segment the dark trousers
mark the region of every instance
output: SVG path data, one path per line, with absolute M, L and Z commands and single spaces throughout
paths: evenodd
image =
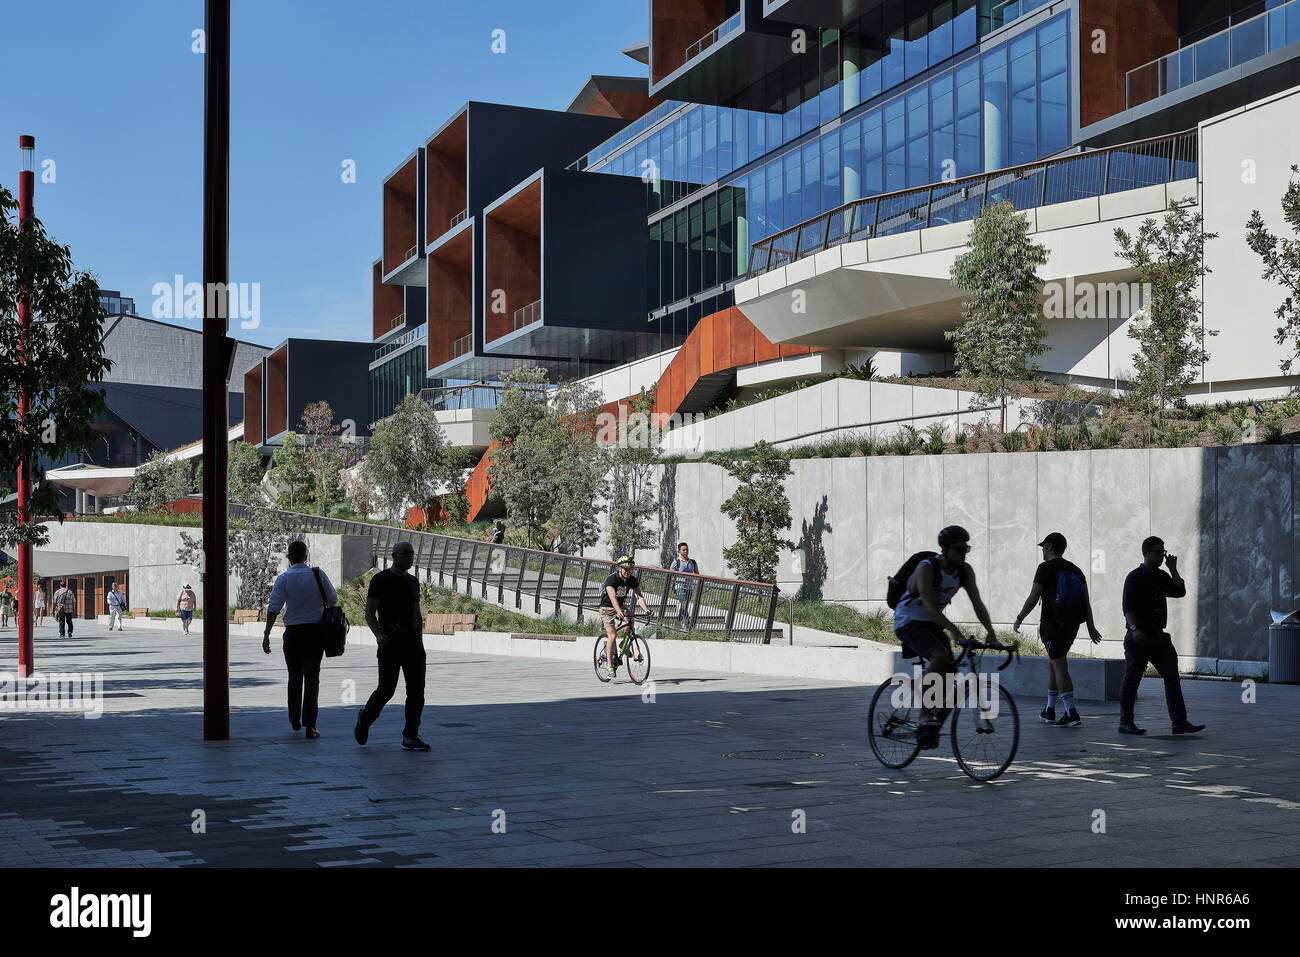
M 60 637 L 65 637 L 65 622 L 66 624 L 66 635 L 70 638 L 73 634 L 73 629 L 74 617 L 72 613 L 66 612 L 60 612 L 58 616 L 59 630 Z
M 319 674 L 324 649 L 317 623 L 285 626 L 283 640 L 283 650 L 288 672 L 288 713 L 291 724 L 301 724 L 308 728 L 315 728 L 318 714 Z
M 367 728 L 377 720 L 383 708 L 391 699 L 395 692 L 399 673 L 404 677 L 406 692 L 404 738 L 417 738 L 425 699 L 426 656 L 421 637 L 399 640 L 381 640 L 378 645 L 377 655 L 379 684 L 365 705 L 360 720 Z
M 1187 721 L 1186 709 L 1181 690 L 1176 651 L 1168 633 L 1148 634 L 1147 638 L 1140 642 L 1134 640 L 1130 633 L 1125 637 L 1124 644 L 1126 665 L 1121 690 L 1121 721 L 1134 724 L 1134 708 L 1139 684 L 1148 663 L 1152 664 L 1164 680 L 1166 703 L 1171 721 L 1176 725 Z

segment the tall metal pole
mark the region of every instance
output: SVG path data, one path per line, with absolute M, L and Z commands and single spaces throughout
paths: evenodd
M 18 628 L 19 650 L 19 676 L 30 677 L 34 669 L 33 618 L 33 593 L 32 586 L 33 558 L 31 545 L 25 543 L 18 546 L 18 592 L 19 603 Z M 22 158 L 19 186 L 19 233 L 29 226 L 33 216 L 34 170 L 34 136 L 22 135 L 19 139 L 20 154 Z M 30 468 L 26 460 L 18 463 L 17 518 L 20 526 L 29 522 Z M 27 343 L 31 327 L 30 305 L 26 290 L 21 290 L 18 307 L 20 327 L 19 351 L 25 364 Z M 29 410 L 29 398 L 25 389 L 19 389 L 17 417 L 21 427 L 25 428 L 24 421 Z
M 203 277 L 205 296 L 202 385 L 203 427 L 203 471 L 202 496 L 204 555 L 204 739 L 222 740 L 229 739 L 229 632 L 226 616 L 228 604 L 228 534 L 227 495 L 228 381 L 231 344 L 228 335 L 228 306 L 229 166 L 230 0 L 205 0 L 204 186 Z

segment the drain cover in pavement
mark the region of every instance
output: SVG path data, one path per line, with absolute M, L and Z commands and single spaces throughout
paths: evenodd
M 722 757 L 736 759 L 763 760 L 771 760 L 782 761 L 819 758 L 825 756 L 821 752 L 778 749 L 769 749 L 767 750 L 750 750 L 725 753 Z

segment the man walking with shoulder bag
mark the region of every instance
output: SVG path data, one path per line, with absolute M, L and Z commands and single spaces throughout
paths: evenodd
M 262 651 L 270 655 L 270 631 L 280 611 L 284 609 L 283 651 L 288 671 L 288 710 L 291 727 L 296 731 L 305 726 L 305 737 L 310 740 L 321 737 L 316 728 L 318 714 L 319 670 L 325 649 L 321 623 L 326 606 L 337 604 L 338 598 L 334 587 L 324 572 L 306 565 L 308 550 L 305 541 L 290 542 L 287 551 L 290 568 L 276 578 L 268 604 Z

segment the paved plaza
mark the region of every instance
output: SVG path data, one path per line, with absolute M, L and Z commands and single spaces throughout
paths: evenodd
M 362 749 L 351 738 L 355 712 L 375 684 L 374 648 L 355 647 L 322 667 L 320 741 L 290 731 L 285 714 L 283 656 L 263 656 L 258 639 L 231 639 L 231 741 L 202 741 L 200 639 L 156 630 L 117 633 L 92 623 L 65 640 L 48 626 L 36 632 L 38 671 L 104 673 L 104 715 L 97 720 L 45 711 L 0 711 L 0 866 L 691 865 L 1042 865 L 1129 866 L 1300 865 L 1300 750 L 1294 730 L 1300 687 L 1259 685 L 1257 703 L 1243 704 L 1240 683 L 1184 681 L 1191 716 L 1211 729 L 1197 739 L 1170 736 L 1159 681 L 1145 680 L 1137 711 L 1145 739 L 1117 735 L 1117 704 L 1084 703 L 1081 729 L 1050 729 L 1036 720 L 1041 700 L 1021 698 L 1022 738 L 1015 764 L 991 786 L 974 783 L 957 769 L 947 741 L 900 772 L 880 767 L 870 750 L 863 718 L 871 688 L 717 673 L 655 672 L 653 700 L 624 679 L 602 686 L 588 667 L 540 659 L 431 652 L 423 736 L 434 746 L 429 755 L 400 750 L 402 685 Z M 0 671 L 16 669 L 15 630 L 0 631 Z

